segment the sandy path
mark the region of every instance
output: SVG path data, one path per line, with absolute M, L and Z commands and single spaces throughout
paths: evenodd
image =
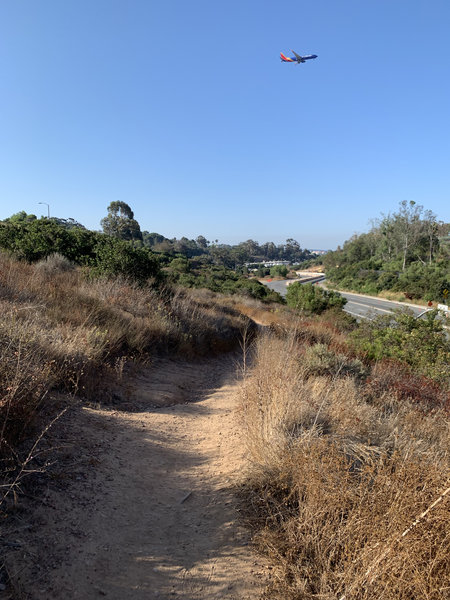
M 152 384 L 155 398 L 161 398 L 161 386 L 174 401 L 178 389 L 186 403 L 129 413 L 102 410 L 80 409 L 75 424 L 73 414 L 69 423 L 73 443 L 80 442 L 80 452 L 69 493 L 49 488 L 44 502 L 35 513 L 38 534 L 35 547 L 27 545 L 34 567 L 20 576 L 22 596 L 34 600 L 72 598 L 86 600 L 103 596 L 114 600 L 135 599 L 257 599 L 261 592 L 264 567 L 248 546 L 248 534 L 240 525 L 232 488 L 239 480 L 245 461 L 243 444 L 236 411 L 237 383 L 235 361 L 230 357 L 193 364 L 161 364 L 157 376 L 141 379 L 135 397 L 152 398 Z

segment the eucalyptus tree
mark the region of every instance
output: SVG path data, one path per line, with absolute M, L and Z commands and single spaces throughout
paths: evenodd
M 142 240 L 142 235 L 139 224 L 134 218 L 134 214 L 130 207 L 127 203 L 120 201 L 112 201 L 108 208 L 108 215 L 101 220 L 101 224 L 103 232 L 111 236 L 125 240 Z

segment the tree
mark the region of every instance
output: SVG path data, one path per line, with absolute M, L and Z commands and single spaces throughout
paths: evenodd
M 263 252 L 263 256 L 268 259 L 271 260 L 275 259 L 277 256 L 277 249 L 276 245 L 272 242 L 266 242 L 262 247 Z
M 184 257 L 177 257 L 172 260 L 169 265 L 170 269 L 178 273 L 189 273 L 190 269 L 190 264 L 188 259 Z
M 230 251 L 231 247 L 229 245 L 221 244 L 214 244 L 209 248 L 209 252 L 214 261 L 215 264 L 224 266 L 228 268 L 232 268 L 235 266 L 235 262 L 232 256 Z
M 18 224 L 31 222 L 36 220 L 37 219 L 36 215 L 32 214 L 28 214 L 24 211 L 18 211 L 20 212 L 14 214 L 10 217 L 5 219 L 4 221 L 7 222 Z
M 424 230 L 427 237 L 428 245 L 428 261 L 431 266 L 434 253 L 439 243 L 438 238 L 439 225 L 436 219 L 436 215 L 430 210 L 425 210 Z
M 52 217 L 51 216 L 50 221 L 67 229 L 73 229 L 75 228 L 86 229 L 83 225 L 74 219 L 72 218 L 65 219 L 65 218 Z
M 402 270 L 404 271 L 406 267 L 407 261 L 413 247 L 419 242 L 422 235 L 422 230 L 420 217 L 424 208 L 413 201 L 407 201 L 405 200 L 400 203 L 400 210 L 394 217 L 394 226 L 399 236 L 402 250 Z
M 101 225 L 105 234 L 124 240 L 142 240 L 142 235 L 139 224 L 134 218 L 134 214 L 129 205 L 121 201 L 112 201 L 108 208 L 108 215 L 101 220 Z
M 284 265 L 277 265 L 271 268 L 270 269 L 270 275 L 275 277 L 277 276 L 286 277 L 288 273 L 288 268 Z
M 383 260 L 387 261 L 391 261 L 393 257 L 395 245 L 395 232 L 392 218 L 388 214 L 388 216 L 383 215 L 382 220 L 377 223 L 378 227 L 375 225 L 374 229 L 377 229 L 381 237 L 380 252 Z
M 260 254 L 260 250 L 259 246 L 257 242 L 251 239 L 242 242 L 238 245 L 240 249 L 244 251 L 246 257 L 248 261 L 252 260 Z
M 205 249 L 207 248 L 210 242 L 204 237 L 204 236 L 200 235 L 195 240 L 197 244 L 200 248 Z
M 288 238 L 284 246 L 284 260 L 296 261 L 301 255 L 302 251 L 299 243 L 293 238 Z

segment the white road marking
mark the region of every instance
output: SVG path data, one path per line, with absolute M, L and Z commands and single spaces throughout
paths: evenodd
M 352 300 L 348 300 L 349 303 L 365 307 L 366 309 L 373 310 L 384 311 L 382 312 L 390 313 L 393 311 L 391 310 L 385 309 L 373 306 L 367 304 L 361 303 Z

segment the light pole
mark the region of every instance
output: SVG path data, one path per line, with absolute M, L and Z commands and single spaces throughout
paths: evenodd
M 48 218 L 50 218 L 50 213 L 49 204 L 45 202 L 38 202 L 38 204 L 43 204 L 47 205 L 48 213 Z

